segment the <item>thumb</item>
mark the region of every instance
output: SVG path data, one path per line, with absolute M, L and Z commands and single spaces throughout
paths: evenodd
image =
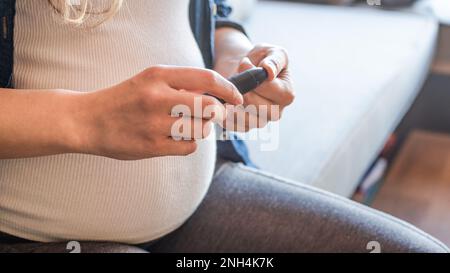
M 255 68 L 255 66 L 248 57 L 244 57 L 241 61 L 239 65 L 238 72 L 239 73 L 241 73 L 252 68 Z

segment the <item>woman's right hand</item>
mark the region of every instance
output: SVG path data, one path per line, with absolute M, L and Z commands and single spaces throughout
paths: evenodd
M 133 160 L 172 155 L 187 155 L 195 152 L 197 146 L 196 141 L 210 134 L 212 119 L 221 119 L 226 116 L 224 107 L 217 99 L 203 94 L 207 92 L 232 104 L 242 104 L 243 99 L 236 87 L 216 72 L 205 69 L 185 67 L 163 66 L 154 66 L 124 82 L 112 87 L 78 96 L 77 108 L 75 112 L 76 122 L 80 129 L 77 138 L 79 152 L 103 156 L 123 160 Z M 202 128 L 201 132 L 189 132 L 182 135 L 173 135 L 173 125 L 181 119 L 192 124 L 191 128 Z M 174 106 L 183 105 L 192 114 L 186 113 L 181 117 L 174 117 L 172 113 Z M 201 98 L 201 111 L 194 109 L 199 98 Z M 214 113 L 204 116 L 204 110 L 208 107 Z

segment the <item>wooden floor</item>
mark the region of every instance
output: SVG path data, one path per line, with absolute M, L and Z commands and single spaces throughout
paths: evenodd
M 439 39 L 437 49 L 435 56 L 435 59 L 432 66 L 432 72 L 439 74 L 450 75 L 450 26 L 441 26 L 439 33 Z
M 450 245 L 450 136 L 441 134 L 431 133 L 420 131 L 415 131 L 408 138 L 399 155 L 396 159 L 383 185 L 374 202 L 373 206 L 378 209 L 382 210 L 407 221 L 415 225 L 438 238 L 448 245 Z

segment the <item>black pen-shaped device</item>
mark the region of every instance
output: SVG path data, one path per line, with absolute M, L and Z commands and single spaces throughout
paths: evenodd
M 253 68 L 245 71 L 230 78 L 229 81 L 234 84 L 241 94 L 244 95 L 252 91 L 268 79 L 269 75 L 265 68 L 258 67 L 257 68 Z M 223 100 L 218 98 L 222 103 L 226 103 Z

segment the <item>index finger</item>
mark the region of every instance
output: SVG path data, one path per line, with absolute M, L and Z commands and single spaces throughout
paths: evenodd
M 243 98 L 236 87 L 230 82 L 218 73 L 214 71 L 206 69 L 189 67 L 165 66 L 161 66 L 159 72 L 170 87 L 179 90 L 184 90 L 197 93 L 206 93 L 222 99 L 231 104 L 239 105 L 243 103 Z

